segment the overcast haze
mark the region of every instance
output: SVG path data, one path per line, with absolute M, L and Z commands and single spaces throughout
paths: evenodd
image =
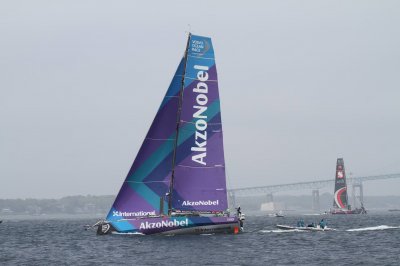
M 400 172 L 400 48 L 400 1 L 285 1 L 137 1 L 2 1 L 0 5 L 0 198 L 36 197 L 43 198 L 82 194 L 100 195 L 117 193 L 143 140 L 184 51 L 189 27 L 193 33 L 213 37 L 219 79 L 228 183 L 230 187 L 265 185 L 334 178 L 336 157 L 343 156 L 347 172 L 357 176 Z M 365 195 L 400 195 L 400 179 L 365 183 Z

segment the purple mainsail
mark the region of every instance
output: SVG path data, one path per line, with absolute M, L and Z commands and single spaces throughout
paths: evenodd
M 227 209 L 226 179 L 225 172 L 225 164 L 223 148 L 223 138 L 217 76 L 213 46 L 210 38 L 206 37 L 191 35 L 188 42 L 185 70 L 181 112 L 179 118 L 179 128 L 174 169 L 172 200 L 172 209 L 186 211 L 223 211 Z

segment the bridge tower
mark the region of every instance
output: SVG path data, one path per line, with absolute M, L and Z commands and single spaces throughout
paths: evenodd
M 362 181 L 358 181 L 352 184 L 352 207 L 355 208 L 363 206 L 364 201 L 363 198 L 363 186 Z M 362 206 L 359 206 L 360 205 Z
M 312 190 L 312 209 L 315 211 L 320 211 L 320 204 L 319 191 L 318 189 L 316 190 Z
M 270 193 L 266 195 L 267 201 L 268 202 L 272 202 L 273 203 L 274 202 L 273 195 L 274 194 Z
M 275 210 L 275 206 L 274 202 L 273 195 L 272 193 L 268 193 L 266 196 L 266 202 L 261 204 L 261 211 L 273 211 Z

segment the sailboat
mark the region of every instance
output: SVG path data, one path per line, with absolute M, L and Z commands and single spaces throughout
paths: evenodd
M 361 203 L 361 208 L 352 209 L 348 202 L 347 186 L 345 169 L 344 162 L 343 158 L 338 158 L 336 166 L 335 185 L 334 194 L 333 209 L 331 209 L 331 214 L 366 214 L 366 210 L 363 206 L 363 203 Z
M 189 34 L 184 54 L 150 128 L 127 176 L 105 220 L 96 223 L 98 234 L 121 233 L 146 234 L 191 234 L 214 233 L 237 233 L 242 230 L 244 217 L 239 210 L 237 214 L 230 214 L 228 207 L 222 127 L 216 65 L 211 38 Z

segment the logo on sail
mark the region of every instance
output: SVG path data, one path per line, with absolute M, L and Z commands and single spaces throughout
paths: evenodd
M 343 209 L 346 208 L 345 203 L 343 203 L 342 198 L 343 193 L 346 193 L 347 188 L 345 187 L 344 187 L 340 189 L 335 192 L 334 199 L 338 207 L 343 208 Z
M 219 200 L 211 201 L 212 200 L 204 201 L 189 201 L 185 200 L 187 201 L 183 201 L 182 206 L 211 206 L 211 205 L 215 206 L 219 205 Z
M 194 88 L 192 92 L 197 93 L 196 99 L 196 103 L 197 104 L 193 105 L 194 110 L 193 117 L 195 121 L 195 145 L 191 147 L 191 151 L 196 153 L 192 157 L 192 161 L 202 165 L 206 165 L 205 158 L 207 154 L 207 130 L 207 113 L 206 115 L 208 99 L 207 95 L 208 91 L 208 86 L 206 82 L 209 77 L 208 73 L 209 67 L 206 66 L 194 65 L 194 69 L 198 70 L 197 75 L 198 82 Z
M 210 45 L 207 40 L 192 40 L 191 45 L 191 51 L 192 53 L 198 55 L 196 56 L 201 56 L 205 54 L 210 48 Z
M 343 178 L 344 176 L 343 172 L 342 171 L 338 171 L 337 176 L 339 178 Z
M 126 217 L 139 217 L 150 216 L 154 216 L 156 215 L 156 211 L 154 210 L 155 211 L 145 212 L 147 211 L 130 212 L 113 211 L 113 216 L 114 216 L 121 217 L 119 216 Z

